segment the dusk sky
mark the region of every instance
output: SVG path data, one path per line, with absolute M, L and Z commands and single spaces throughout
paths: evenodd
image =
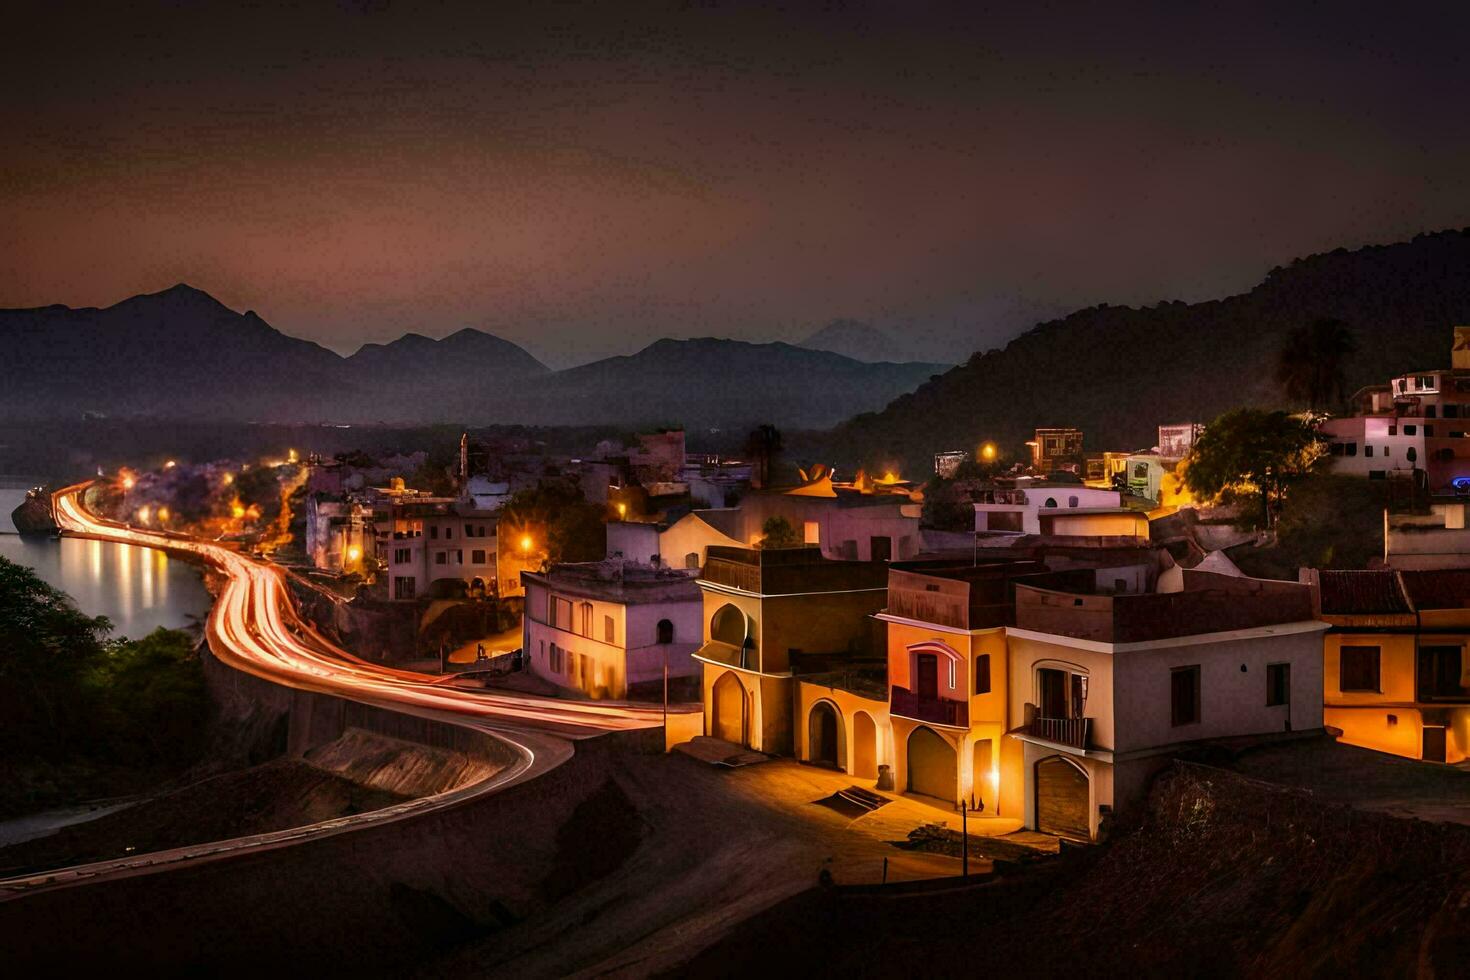
M 896 3 L 755 9 L 751 4 L 663 6 L 370 3 L 273 6 L 13 4 L 6 15 L 0 73 L 0 306 L 103 305 L 184 280 L 287 331 L 345 352 L 413 330 L 438 337 L 471 324 L 520 343 L 555 367 L 633 350 L 664 335 L 794 340 L 835 317 L 854 317 L 911 337 L 916 360 L 999 345 L 1039 317 L 1086 305 L 1205 299 L 1249 288 L 1273 265 L 1312 251 L 1403 239 L 1421 231 L 1470 225 L 1470 82 L 1466 5 L 1225 5 L 1205 13 L 1176 1 L 1122 17 L 1116 4 L 1019 4 L 1012 9 Z

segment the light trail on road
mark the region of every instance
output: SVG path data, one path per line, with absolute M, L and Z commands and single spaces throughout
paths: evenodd
M 89 483 L 58 490 L 53 500 L 57 523 L 66 533 L 190 554 L 219 570 L 226 579 L 210 614 L 207 631 L 212 652 L 225 663 L 279 684 L 390 706 L 409 706 L 464 715 L 513 729 L 539 728 L 574 738 L 611 731 L 653 728 L 662 724 L 662 708 L 563 700 L 525 695 L 479 693 L 447 687 L 422 674 L 365 662 L 332 644 L 298 614 L 283 569 L 215 543 L 169 532 L 141 529 L 96 516 L 86 509 L 81 496 Z
M 520 760 L 486 780 L 429 797 L 311 825 L 64 868 L 0 880 L 0 902 L 41 891 L 127 875 L 143 874 L 287 846 L 368 826 L 401 820 L 490 794 L 554 768 L 572 755 L 571 740 L 609 732 L 656 728 L 662 724 L 662 708 L 570 701 L 519 695 L 483 694 L 444 686 L 421 674 L 366 662 L 335 646 L 299 615 L 283 569 L 215 543 L 171 532 L 137 528 L 93 515 L 81 499 L 90 482 L 65 488 L 53 494 L 53 511 L 59 527 L 68 534 L 163 550 L 193 557 L 217 569 L 226 579 L 211 610 L 206 633 L 212 653 L 225 664 L 275 683 L 484 730 L 510 747 Z

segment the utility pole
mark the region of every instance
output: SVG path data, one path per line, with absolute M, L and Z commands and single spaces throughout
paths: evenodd
M 962 798 L 961 803 L 962 825 L 962 877 L 968 878 L 968 845 L 967 816 L 968 812 L 967 801 Z

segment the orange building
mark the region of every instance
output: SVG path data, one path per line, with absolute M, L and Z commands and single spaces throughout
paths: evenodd
M 1470 570 L 1375 570 L 1353 571 L 1305 569 L 1301 577 L 1317 587 L 1321 618 L 1332 626 L 1324 638 L 1324 723 L 1341 730 L 1344 742 L 1414 759 L 1454 763 L 1470 758 L 1470 662 L 1465 649 L 1470 630 Z

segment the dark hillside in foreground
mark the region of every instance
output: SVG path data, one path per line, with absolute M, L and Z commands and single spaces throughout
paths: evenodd
M 1003 964 L 1012 976 L 1221 977 L 1462 976 L 1470 949 L 1470 827 L 1394 817 L 1318 801 L 1313 795 L 1208 767 L 1181 765 L 1157 781 L 1142 824 L 1057 866 L 1029 869 L 962 892 L 899 896 L 814 887 L 750 919 L 673 973 L 682 977 L 745 976 L 776 960 L 792 975 L 903 976 L 922 962 L 926 976 L 962 976 L 979 963 Z
M 1274 379 L 1275 360 L 1288 331 L 1322 317 L 1341 318 L 1354 328 L 1361 349 L 1348 366 L 1349 390 L 1416 369 L 1448 367 L 1452 325 L 1470 323 L 1470 230 L 1418 235 L 1410 242 L 1314 255 L 1273 270 L 1249 293 L 1203 303 L 1165 302 L 1151 308 L 1095 307 L 1035 327 L 1000 350 L 978 353 L 965 364 L 893 402 L 882 411 L 852 419 L 832 435 L 837 458 L 900 458 L 925 467 L 932 452 L 948 449 L 971 449 L 987 438 L 1016 451 L 1036 427 L 1074 425 L 1085 429 L 1087 450 L 1140 448 L 1154 445 L 1158 423 L 1206 420 L 1241 404 L 1275 405 L 1283 401 Z

